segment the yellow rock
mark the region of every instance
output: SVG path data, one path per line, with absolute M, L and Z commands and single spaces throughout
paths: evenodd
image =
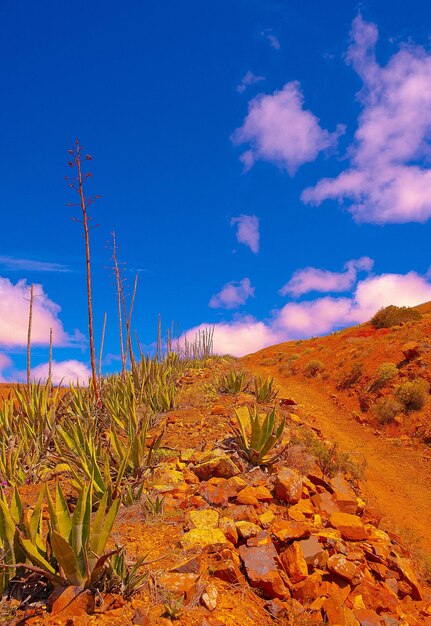
M 353 610 L 364 609 L 366 609 L 366 607 L 362 597 L 362 595 L 358 595 L 354 597 L 353 604 Z
M 191 510 L 189 513 L 189 519 L 192 527 L 200 529 L 210 529 L 217 528 L 219 519 L 219 514 L 216 510 L 208 508 L 209 509 Z
M 189 550 L 198 548 L 210 552 L 217 551 L 227 546 L 228 542 L 221 530 L 217 528 L 203 529 L 205 528 L 196 528 L 184 534 L 180 541 L 181 545 L 185 550 Z

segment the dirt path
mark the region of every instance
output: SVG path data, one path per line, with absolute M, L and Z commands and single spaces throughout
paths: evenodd
M 361 453 L 366 458 L 367 466 L 364 480 L 361 485 L 363 493 L 370 505 L 382 515 L 382 527 L 401 533 L 413 543 L 420 542 L 420 548 L 431 556 L 431 461 L 424 447 L 416 448 L 409 447 L 399 440 L 390 440 L 374 434 L 374 429 L 357 423 L 347 412 L 335 406 L 333 400 L 323 393 L 314 389 L 309 382 L 292 377 L 284 378 L 273 373 L 272 368 L 259 366 L 247 359 L 246 366 L 256 373 L 273 375 L 276 383 L 280 390 L 279 397 L 292 397 L 300 404 L 304 415 L 312 425 L 320 429 L 325 437 L 337 443 L 341 451 Z

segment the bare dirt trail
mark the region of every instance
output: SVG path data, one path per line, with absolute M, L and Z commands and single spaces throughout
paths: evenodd
M 376 435 L 373 428 L 357 423 L 347 411 L 334 405 L 333 400 L 321 391 L 313 388 L 313 383 L 292 377 L 285 378 L 274 372 L 275 368 L 259 366 L 251 357 L 247 357 L 243 363 L 255 374 L 272 375 L 278 388 L 280 397 L 292 397 L 301 407 L 303 416 L 312 425 L 320 430 L 325 437 L 337 443 L 342 452 L 353 452 L 364 455 L 367 465 L 364 479 L 361 485 L 363 494 L 371 506 L 383 516 L 381 527 L 401 533 L 420 543 L 419 548 L 431 556 L 431 461 L 425 447 L 409 447 L 399 440 L 392 440 Z

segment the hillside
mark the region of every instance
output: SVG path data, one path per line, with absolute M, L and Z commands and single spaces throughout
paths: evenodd
M 137 581 L 122 574 L 122 585 L 97 584 L 86 591 L 75 586 L 58 587 L 54 594 L 40 573 L 27 574 L 22 570 L 0 605 L 0 622 L 6 624 L 144 625 L 227 626 L 332 624 L 340 626 L 393 625 L 421 626 L 431 624 L 431 591 L 427 584 L 426 562 L 411 552 L 411 543 L 381 525 L 381 515 L 367 496 L 368 480 L 362 481 L 363 457 L 339 454 L 319 432 L 335 413 L 324 386 L 331 381 L 296 379 L 296 374 L 283 381 L 276 400 L 256 379 L 257 389 L 247 374 L 233 390 L 243 365 L 258 371 L 268 371 L 279 366 L 257 364 L 263 359 L 273 359 L 294 349 L 288 344 L 239 360 L 214 357 L 181 368 L 175 387 L 175 408 L 155 414 L 146 439 L 149 446 L 163 432 L 161 447 L 138 473 L 124 475 L 120 505 L 107 549 L 124 546 L 126 562 L 131 564 L 142 558 L 137 570 L 143 578 Z M 86 447 L 55 460 L 55 452 L 49 444 L 32 479 L 17 487 L 25 510 L 33 516 L 45 484 L 54 499 L 56 483 L 60 483 L 70 510 L 79 509 L 72 466 L 78 476 Z M 270 456 L 273 462 L 263 466 L 253 465 L 238 444 L 233 428 L 238 425 L 237 408 L 243 417 L 245 407 L 254 407 L 261 391 L 258 412 L 266 414 L 276 407 L 278 424 L 285 417 L 286 427 Z M 116 426 L 103 419 L 103 431 L 93 431 L 99 459 Z M 75 415 L 72 422 L 58 414 L 63 427 L 72 428 L 75 421 L 93 429 L 87 418 Z M 397 500 L 404 491 L 402 470 L 397 491 L 389 496 Z M 14 509 L 12 487 L 5 485 L 5 499 Z M 111 453 L 111 480 L 116 478 L 116 457 Z M 352 424 L 374 438 L 373 431 L 352 420 Z M 79 404 L 70 399 L 68 413 L 83 405 L 79 395 Z M 52 518 L 52 511 L 44 506 L 43 519 Z M 367 474 L 373 466 L 366 450 Z M 341 434 L 344 422 L 335 423 Z M 22 409 L 15 419 L 25 419 Z M 110 580 L 110 568 L 103 574 Z M 40 537 L 35 545 L 45 545 Z

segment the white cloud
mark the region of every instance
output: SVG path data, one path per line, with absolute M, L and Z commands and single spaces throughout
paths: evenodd
M 0 346 L 25 346 L 27 342 L 27 334 L 29 310 L 30 287 L 25 280 L 19 280 L 15 285 L 7 278 L 0 277 Z M 61 308 L 44 293 L 42 285 L 35 283 L 34 288 L 33 319 L 32 324 L 32 345 L 45 345 L 49 343 L 49 332 L 52 327 L 54 344 L 58 346 L 64 346 L 83 341 L 83 337 L 77 332 L 72 336 L 66 333 L 58 316 Z
M 17 258 L 9 256 L 0 255 L 0 268 L 5 270 L 14 271 L 25 271 L 55 273 L 67 273 L 71 270 L 66 266 L 62 264 L 21 258 Z
M 405 45 L 382 66 L 376 62 L 375 47 L 378 37 L 377 27 L 358 16 L 354 21 L 347 58 L 363 81 L 363 88 L 359 94 L 362 109 L 353 143 L 349 150 L 350 166 L 336 178 L 320 180 L 316 186 L 305 190 L 302 195 L 303 202 L 319 204 L 328 199 L 335 199 L 341 203 L 346 202 L 356 221 L 382 224 L 389 223 L 423 222 L 431 218 L 431 170 L 428 166 L 430 157 L 431 121 L 431 53 L 419 46 Z
M 235 145 L 249 144 L 250 148 L 241 154 L 241 159 L 246 169 L 250 169 L 256 161 L 261 160 L 272 162 L 288 171 L 292 176 L 300 166 L 307 162 L 314 161 L 320 152 L 336 145 L 339 134 L 343 132 L 344 128 L 340 126 L 335 133 L 330 133 L 319 125 L 319 120 L 313 113 L 303 108 L 304 100 L 299 83 L 295 81 L 285 84 L 281 90 L 269 95 L 261 94 L 250 101 L 247 115 L 242 126 L 233 133 L 232 140 Z
M 266 38 L 270 45 L 270 46 L 276 50 L 280 50 L 281 49 L 281 45 L 279 39 L 272 33 L 271 29 L 266 29 L 260 34 Z
M 337 329 L 367 321 L 381 308 L 392 304 L 399 306 L 414 306 L 431 300 L 431 280 L 412 271 L 406 274 L 385 274 L 368 277 L 358 283 L 354 292 L 350 297 L 332 297 L 326 296 L 302 302 L 290 302 L 281 308 L 272 312 L 272 316 L 263 322 L 249 316 L 214 325 L 214 344 L 215 352 L 222 354 L 228 353 L 239 356 L 256 351 L 264 347 L 293 339 L 306 338 L 327 333 Z M 213 325 L 203 324 L 186 333 L 189 340 L 193 340 L 195 334 L 198 330 Z
M 259 250 L 260 239 L 259 226 L 259 218 L 254 215 L 245 215 L 243 214 L 237 217 L 233 217 L 230 222 L 231 225 L 237 225 L 237 231 L 236 235 L 238 242 L 242 243 L 250 248 L 251 251 L 257 254 Z
M 245 278 L 240 281 L 232 281 L 224 285 L 220 292 L 212 296 L 209 303 L 209 307 L 214 308 L 234 309 L 246 303 L 247 299 L 254 296 L 255 288 L 251 286 L 250 278 Z
M 91 372 L 87 365 L 82 362 L 75 360 L 66 360 L 61 362 L 53 361 L 52 364 L 52 383 L 55 385 L 63 384 L 64 385 L 74 384 L 87 385 L 90 377 L 91 377 Z M 37 381 L 40 380 L 47 380 L 48 376 L 49 366 L 48 362 L 32 368 L 32 379 Z
M 280 290 L 280 295 L 289 295 L 294 297 L 298 297 L 312 291 L 323 292 L 343 292 L 348 291 L 352 288 L 356 281 L 358 271 L 370 271 L 373 266 L 373 260 L 368 257 L 361 257 L 360 259 L 347 261 L 344 266 L 345 272 L 333 272 L 312 267 L 308 267 L 295 272 L 292 277 Z
M 236 89 L 239 93 L 243 93 L 247 88 L 247 87 L 262 81 L 265 80 L 265 77 L 253 74 L 249 69 L 241 80 L 239 84 Z

